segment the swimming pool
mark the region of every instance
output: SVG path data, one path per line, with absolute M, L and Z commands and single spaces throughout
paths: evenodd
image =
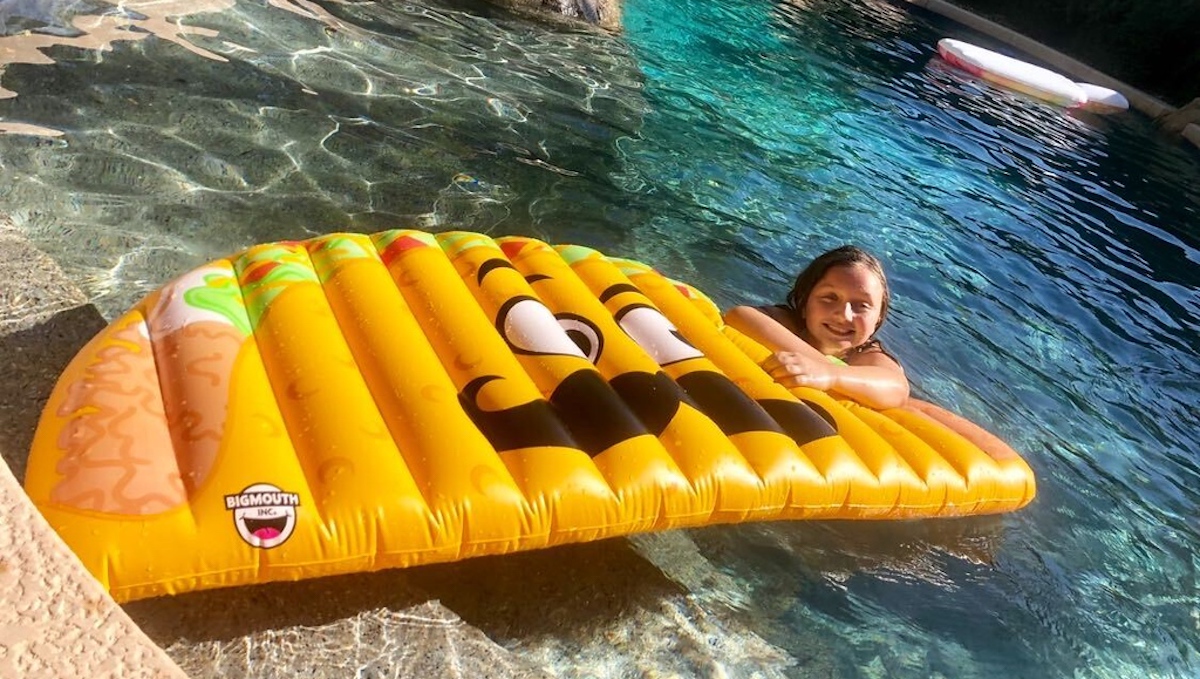
M 400 225 L 534 235 L 643 259 L 708 291 L 722 304 L 780 299 L 801 260 L 842 241 L 862 244 L 885 258 L 897 300 L 885 340 L 904 361 L 917 391 L 986 424 L 1024 453 L 1039 475 L 1039 498 L 1015 515 L 945 522 L 771 524 L 679 532 L 387 574 L 197 595 L 130 605 L 129 610 L 193 675 L 287 676 L 321 666 L 372 677 L 414 670 L 413 639 L 446 654 L 443 665 L 516 676 L 534 667 L 556 676 L 862 676 L 1193 676 L 1198 672 L 1197 513 L 1194 388 L 1200 369 L 1200 159 L 1137 117 L 1071 115 L 963 77 L 931 60 L 939 36 L 988 41 L 900 5 L 873 1 L 629 0 L 622 36 L 524 20 L 477 4 L 237 3 L 227 0 L 181 22 L 203 30 L 181 34 L 152 14 L 160 4 L 49 3 L 42 17 L 8 18 L 8 32 L 34 27 L 66 44 L 45 49 L 55 64 L 11 64 L 0 83 L 19 96 L 0 101 L 2 121 L 37 126 L 43 134 L 0 136 L 0 206 L 112 316 L 175 273 L 253 243 L 338 229 L 370 231 Z M 423 603 L 433 598 L 509 653 L 490 665 L 469 665 L 490 642 Z M 109 52 L 79 46 L 98 34 L 113 38 Z

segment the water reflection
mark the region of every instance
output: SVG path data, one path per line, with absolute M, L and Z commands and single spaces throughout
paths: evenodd
M 103 59 L 102 53 L 112 51 L 114 43 L 124 41 L 139 41 L 151 36 L 173 43 L 200 57 L 226 63 L 227 57 L 194 44 L 193 38 L 219 38 L 219 31 L 209 28 L 188 25 L 185 20 L 194 15 L 227 11 L 236 4 L 236 0 L 134 0 L 113 4 L 72 1 L 62 2 L 43 2 L 33 0 L 24 2 L 6 2 L 0 10 L 0 74 L 11 64 L 46 65 L 56 63 L 49 50 L 56 47 L 68 47 L 95 52 L 94 58 Z M 321 7 L 309 0 L 268 0 L 268 5 L 323 23 L 331 30 L 357 31 L 332 16 Z M 58 136 L 62 131 L 25 123 L 5 122 L 0 129 L 13 133 Z M 236 53 L 255 52 L 251 48 L 224 40 L 221 49 Z M 0 86 L 0 98 L 16 97 L 19 93 Z
M 599 30 L 551 28 L 514 19 L 487 19 L 446 8 L 413 5 L 241 3 L 226 10 L 189 14 L 174 35 L 197 41 L 186 49 L 119 28 L 177 19 L 180 3 L 134 3 L 124 15 L 70 16 L 59 23 L 97 21 L 110 32 L 74 38 L 32 35 L 38 45 L 59 44 L 36 64 L 10 67 L 3 81 L 20 94 L 1 109 L 7 121 L 34 120 L 40 129 L 69 132 L 69 146 L 38 146 L 10 139 L 12 181 L 4 191 L 18 224 L 53 253 L 108 315 L 117 314 L 167 277 L 255 242 L 291 238 L 339 229 L 369 231 L 403 225 L 544 235 L 542 221 L 572 224 L 599 246 L 622 236 L 623 229 L 581 206 L 598 200 L 546 201 L 553 194 L 589 195 L 608 190 L 606 179 L 620 164 L 616 140 L 638 134 L 642 112 L 640 77 L 623 44 Z M 63 53 L 62 40 L 104 41 L 108 52 Z M 50 185 L 59 182 L 73 187 L 69 201 Z M 188 5 L 192 12 L 226 5 Z M 81 237 L 83 247 L 61 247 Z M 116 39 L 141 35 L 137 44 Z

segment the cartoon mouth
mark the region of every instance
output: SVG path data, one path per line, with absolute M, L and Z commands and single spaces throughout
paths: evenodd
M 752 431 L 770 431 L 785 434 L 801 445 L 836 433 L 836 424 L 830 415 L 814 403 L 777 400 L 753 401 L 722 374 L 700 370 L 683 376 L 676 382 L 664 373 L 625 372 L 607 383 L 597 372 L 579 371 L 566 378 L 546 401 L 536 401 L 497 411 L 486 411 L 477 403 L 480 389 L 498 376 L 476 377 L 459 395 L 461 405 L 499 452 L 534 446 L 577 447 L 593 457 L 620 442 L 648 433 L 660 436 L 684 402 L 710 417 L 726 435 Z
M 269 519 L 263 519 L 243 518 L 243 522 L 246 528 L 248 533 L 261 540 L 269 540 L 278 537 L 286 527 L 288 519 L 285 515 L 280 517 Z
M 810 400 L 788 401 L 776 399 L 753 400 L 722 374 L 706 371 L 696 371 L 679 377 L 678 383 L 703 413 L 713 420 L 726 435 L 755 431 L 769 431 L 786 434 L 798 444 L 802 445 L 837 434 L 836 420 L 823 408 Z
M 663 399 L 664 391 L 633 388 L 626 381 L 638 379 L 638 372 L 622 375 L 609 384 L 598 373 L 582 370 L 571 374 L 555 389 L 548 401 L 535 401 L 498 411 L 486 411 L 478 403 L 479 392 L 488 382 L 502 378 L 495 376 L 480 376 L 467 385 L 459 397 L 464 410 L 499 452 L 534 446 L 553 446 L 576 447 L 594 457 L 616 443 L 649 433 L 644 421 L 648 419 L 655 423 L 654 429 L 660 430 L 673 415 L 679 404 L 678 396 L 673 394 Z M 621 398 L 622 392 L 650 394 L 632 405 Z M 653 381 L 652 374 L 643 376 Z

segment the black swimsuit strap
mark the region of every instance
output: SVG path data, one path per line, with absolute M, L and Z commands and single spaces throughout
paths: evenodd
M 865 353 L 872 351 L 879 351 L 902 367 L 901 363 L 897 357 L 885 348 L 883 344 L 877 339 L 871 339 L 848 352 L 847 357 L 858 354 Z

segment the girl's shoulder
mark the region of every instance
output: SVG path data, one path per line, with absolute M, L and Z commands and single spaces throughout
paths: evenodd
M 789 306 L 781 304 L 757 307 L 755 307 L 773 320 L 779 323 L 794 334 L 799 335 L 799 329 L 796 323 L 794 310 Z

